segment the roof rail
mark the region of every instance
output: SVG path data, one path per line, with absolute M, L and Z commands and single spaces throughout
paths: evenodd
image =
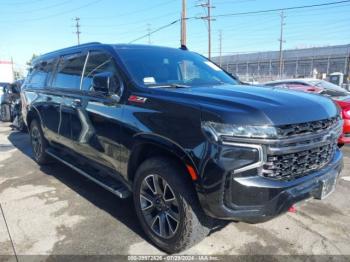
M 61 52 L 67 50 L 75 48 L 83 47 L 91 45 L 100 44 L 102 43 L 98 42 L 89 42 L 87 43 L 86 43 L 78 45 L 68 47 L 60 49 L 50 52 L 44 54 L 39 56 L 39 57 L 33 60 L 33 62 L 35 62 L 41 58 L 46 56 L 49 55 Z
M 87 43 L 76 45 L 76 47 L 84 46 L 96 44 L 102 44 L 99 42 L 89 42 Z

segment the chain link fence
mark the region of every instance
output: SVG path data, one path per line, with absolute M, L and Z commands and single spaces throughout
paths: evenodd
M 221 66 L 229 72 L 238 76 L 243 81 L 253 83 L 257 82 L 261 83 L 277 79 L 294 78 L 302 78 L 309 77 L 324 78 L 330 74 L 336 72 L 344 73 L 344 82 L 348 83 L 349 79 L 350 49 L 350 45 L 343 45 L 341 46 L 334 46 L 315 48 L 301 49 L 287 50 L 283 52 L 282 75 L 279 75 L 279 52 L 275 51 L 254 53 L 229 55 L 221 57 Z M 218 57 L 212 59 L 218 63 L 219 59 Z

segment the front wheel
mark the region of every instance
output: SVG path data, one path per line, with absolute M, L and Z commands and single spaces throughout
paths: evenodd
M 190 247 L 204 238 L 209 232 L 210 228 L 202 222 L 208 219 L 199 205 L 197 197 L 188 179 L 188 174 L 181 166 L 171 159 L 163 158 L 153 158 L 145 161 L 139 168 L 134 181 L 134 203 L 137 215 L 146 234 L 159 248 L 169 253 L 179 252 Z

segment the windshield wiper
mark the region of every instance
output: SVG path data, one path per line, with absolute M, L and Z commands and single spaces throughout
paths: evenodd
M 163 84 L 148 86 L 151 88 L 163 88 L 161 87 L 166 88 L 187 88 L 191 86 L 181 84 L 177 84 L 173 83 L 174 84 Z

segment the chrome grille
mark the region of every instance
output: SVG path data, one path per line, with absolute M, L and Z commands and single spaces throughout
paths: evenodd
M 332 128 L 333 126 L 337 125 L 338 121 L 339 121 L 339 117 L 334 117 L 332 118 L 323 120 L 304 123 L 296 124 L 289 125 L 279 126 L 279 135 L 282 137 L 286 137 L 296 135 L 312 133 L 321 131 Z
M 268 155 L 266 163 L 263 166 L 262 175 L 265 177 L 278 180 L 283 180 L 288 181 L 292 180 L 308 175 L 310 172 L 315 171 L 320 169 L 329 163 L 333 157 L 336 149 L 336 144 L 332 143 L 325 145 L 321 146 L 307 150 L 294 153 L 287 154 L 281 155 Z

